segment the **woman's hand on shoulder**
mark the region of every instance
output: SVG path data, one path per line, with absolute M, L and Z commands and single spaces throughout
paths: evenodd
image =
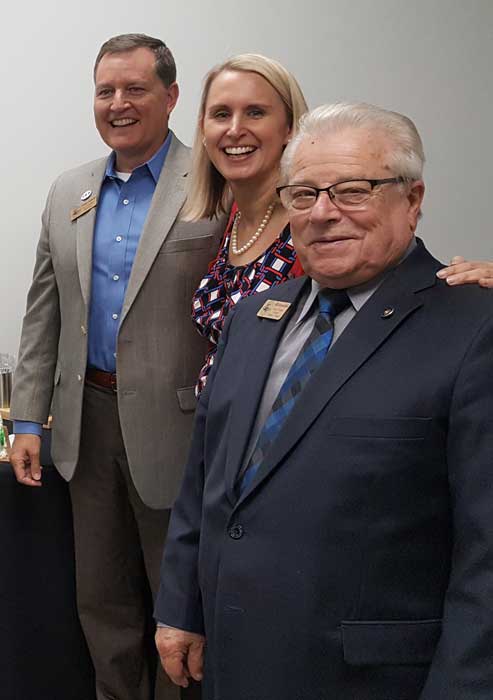
M 489 288 L 493 288 L 493 262 L 489 261 L 468 261 L 464 258 L 460 256 L 454 256 L 449 265 L 437 272 L 437 276 L 441 279 L 445 279 L 448 284 L 452 286 L 466 284 L 478 284 L 483 287 Z

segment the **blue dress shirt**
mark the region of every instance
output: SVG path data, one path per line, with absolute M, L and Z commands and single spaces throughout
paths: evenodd
M 116 365 L 116 347 L 122 306 L 136 252 L 155 189 L 171 143 L 171 131 L 162 146 L 150 160 L 132 171 L 127 181 L 120 179 L 115 168 L 115 152 L 110 155 L 99 195 L 93 242 L 91 293 L 88 327 L 88 366 L 115 373 Z M 15 420 L 14 432 L 41 435 L 42 427 L 37 423 Z

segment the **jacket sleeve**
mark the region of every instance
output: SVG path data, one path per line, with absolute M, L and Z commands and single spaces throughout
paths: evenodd
M 204 481 L 204 442 L 207 418 L 208 402 L 215 376 L 227 343 L 230 325 L 235 314 L 231 313 L 226 321 L 212 369 L 205 389 L 202 393 L 197 407 L 191 445 L 180 491 L 172 512 L 161 568 L 161 581 L 155 604 L 154 615 L 156 620 L 169 626 L 204 635 L 204 626 L 201 597 L 198 576 L 198 562 Z
M 56 181 L 49 192 L 45 209 L 42 216 L 42 226 L 37 251 L 32 283 L 28 294 L 26 311 L 23 322 L 17 367 L 15 372 L 10 414 L 12 418 L 45 424 L 49 415 L 57 356 L 60 331 L 60 319 L 59 296 L 50 247 L 50 212 L 56 189 Z
M 492 359 L 493 337 L 493 322 L 490 318 L 481 328 L 472 341 L 464 358 L 455 383 L 449 419 L 447 453 L 454 539 L 450 577 L 444 603 L 442 632 L 420 700 L 491 700 L 493 696 L 493 364 Z

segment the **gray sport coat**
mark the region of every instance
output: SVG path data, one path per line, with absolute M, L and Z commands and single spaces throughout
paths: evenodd
M 122 432 L 131 474 L 138 493 L 146 504 L 154 508 L 168 507 L 173 503 L 179 484 L 188 446 L 195 404 L 194 385 L 205 354 L 205 342 L 194 328 L 190 319 L 191 297 L 209 262 L 214 257 L 225 222 L 184 223 L 176 220 L 185 198 L 185 184 L 190 158 L 190 151 L 174 135 L 140 239 L 123 305 L 117 343 L 118 404 Z M 102 158 L 60 175 L 50 190 L 42 219 L 42 226 L 32 284 L 28 296 L 11 405 L 11 418 L 45 423 L 51 410 L 53 416 L 52 455 L 55 464 L 64 479 L 71 480 L 78 462 L 84 381 L 87 359 L 87 335 L 92 263 L 92 247 L 96 208 L 71 221 L 71 210 L 81 205 L 81 194 L 88 190 L 99 196 L 107 159 Z

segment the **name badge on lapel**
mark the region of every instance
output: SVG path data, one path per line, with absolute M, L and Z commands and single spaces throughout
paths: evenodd
M 72 209 L 70 215 L 70 219 L 72 222 L 77 219 L 84 214 L 94 208 L 97 204 L 97 197 L 93 196 L 78 207 Z
M 260 309 L 257 313 L 257 317 L 264 318 L 274 320 L 280 320 L 285 314 L 291 305 L 291 303 L 282 301 L 271 300 L 267 300 Z

